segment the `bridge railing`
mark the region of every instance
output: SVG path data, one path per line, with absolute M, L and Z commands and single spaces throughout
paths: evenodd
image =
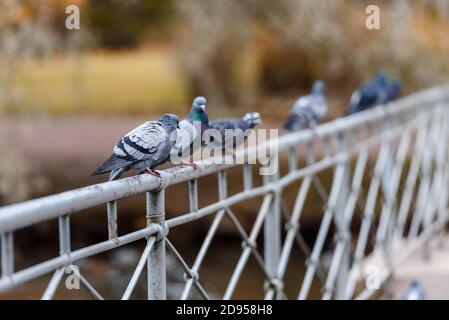
M 65 268 L 83 259 L 138 241 L 146 241 L 146 246 L 122 297 L 129 300 L 143 271 L 147 267 L 148 299 L 166 299 L 166 250 L 174 256 L 185 273 L 185 284 L 179 299 L 192 298 L 192 287 L 205 299 L 212 298 L 200 280 L 201 268 L 211 244 L 225 217 L 229 220 L 242 240 L 242 252 L 221 298 L 232 299 L 250 257 L 254 258 L 265 276 L 265 299 L 308 298 L 314 280 L 321 285 L 323 299 L 367 299 L 393 275 L 394 271 L 406 257 L 444 229 L 448 219 L 449 157 L 447 145 L 449 118 L 449 87 L 437 87 L 411 95 L 389 104 L 320 125 L 314 129 L 288 134 L 236 153 L 237 164 L 217 164 L 209 158 L 200 162 L 197 168 L 177 167 L 161 171 L 161 178 L 143 175 L 95 185 L 0 208 L 1 260 L 0 292 L 53 272 L 42 299 L 52 299 L 65 273 Z M 14 235 L 17 230 L 54 219 L 58 219 L 59 255 L 21 270 L 15 270 Z M 71 250 L 70 219 L 79 212 L 102 204 L 106 204 L 108 239 L 76 250 Z M 212 222 L 192 265 L 188 264 L 169 238 L 177 227 L 212 216 Z M 147 227 L 122 235 L 117 232 L 118 200 L 146 193 Z M 280 169 L 270 175 L 263 176 L 263 185 L 254 186 L 253 165 L 244 161 L 271 144 L 276 144 L 279 153 L 271 155 L 270 163 L 288 161 L 288 172 L 282 175 Z M 302 214 L 308 205 L 308 195 L 314 190 L 323 202 L 323 213 L 315 215 L 321 219 L 312 247 L 305 242 L 300 226 Z M 189 198 L 189 211 L 169 219 L 165 217 L 165 189 L 171 185 L 187 183 Z M 297 275 L 299 289 L 294 296 L 285 292 L 285 273 L 296 247 L 306 256 L 306 270 L 304 276 Z M 198 179 L 214 174 L 218 175 L 218 201 L 199 208 Z M 246 231 L 231 207 L 252 199 L 260 199 L 261 204 L 250 232 Z M 228 169 L 241 167 L 243 191 L 232 195 L 228 195 Z M 102 299 L 101 295 L 80 271 L 78 275 L 84 288 L 96 299 Z M 300 184 L 293 206 L 285 202 L 284 190 Z M 332 172 L 331 186 L 325 186 L 318 175 L 325 171 Z M 333 238 L 328 262 L 324 264 L 323 253 L 329 238 Z M 378 283 L 368 283 L 374 274 Z

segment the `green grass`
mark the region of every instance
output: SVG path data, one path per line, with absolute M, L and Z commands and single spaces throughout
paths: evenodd
M 12 105 L 10 101 L 0 100 L 0 110 L 23 113 L 32 112 L 44 112 L 56 114 L 67 114 L 77 112 L 99 113 L 166 112 L 175 112 L 181 108 L 185 109 L 188 99 L 185 85 L 168 50 L 160 48 L 149 49 L 116 53 L 95 53 L 66 57 L 56 57 L 44 60 L 28 60 L 21 63 L 11 82 L 10 87 L 18 96 Z

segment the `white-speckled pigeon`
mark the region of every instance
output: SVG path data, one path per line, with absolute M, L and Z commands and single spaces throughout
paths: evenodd
M 203 132 L 208 128 L 209 123 L 206 108 L 207 100 L 203 97 L 195 97 L 193 101 L 191 111 L 188 117 L 179 123 L 180 130 L 176 144 L 172 150 L 171 155 L 179 158 L 180 159 L 189 157 L 201 147 L 201 141 Z M 192 163 L 187 161 L 182 161 L 182 164 L 196 166 Z
M 380 104 L 384 104 L 389 100 L 388 95 L 388 77 L 383 71 L 379 71 L 372 79 L 362 84 L 362 86 L 353 93 L 346 111 L 346 114 L 351 114 L 362 111 Z
M 128 133 L 118 141 L 113 150 L 113 154 L 96 170 L 91 175 L 97 175 L 110 172 L 110 181 L 118 178 L 125 172 L 131 169 L 143 170 L 147 173 L 157 176 L 160 174 L 152 169 L 168 160 L 170 152 L 176 141 L 176 137 L 179 121 L 176 115 L 166 114 L 154 121 L 148 121 L 137 127 Z
M 234 148 L 243 143 L 249 134 L 249 130 L 254 128 L 262 122 L 260 114 L 257 112 L 251 112 L 246 114 L 243 118 L 233 119 L 218 119 L 209 122 L 209 130 L 206 130 L 203 140 L 203 144 L 210 149 L 220 150 L 224 151 L 225 149 Z M 221 139 L 217 139 L 217 136 L 214 135 L 214 131 L 219 134 Z
M 324 95 L 324 82 L 320 80 L 316 80 L 313 86 L 310 94 L 299 98 L 294 104 L 287 120 L 284 126 L 284 130 L 289 131 L 294 131 L 306 128 L 310 128 L 314 126 L 326 115 L 328 107 Z

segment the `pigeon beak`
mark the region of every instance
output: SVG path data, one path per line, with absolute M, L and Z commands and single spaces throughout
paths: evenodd
M 204 112 L 206 109 L 206 105 L 200 105 L 201 108 Z

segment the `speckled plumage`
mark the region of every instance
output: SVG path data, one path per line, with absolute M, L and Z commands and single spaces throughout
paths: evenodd
M 284 130 L 289 131 L 294 131 L 306 128 L 309 128 L 317 124 L 326 114 L 328 109 L 326 100 L 323 94 L 324 90 L 324 84 L 320 79 L 314 83 L 311 93 L 296 100 L 288 117 L 284 125 Z
M 139 169 L 152 168 L 165 162 L 176 140 L 176 130 L 178 127 L 178 119 L 175 115 L 167 114 L 155 121 L 148 121 L 137 127 L 128 133 L 117 142 L 109 159 L 104 162 L 99 168 L 92 173 L 92 175 L 97 175 L 110 172 L 110 176 L 109 180 L 114 180 L 118 178 L 125 172 L 131 169 Z
M 257 112 L 252 112 L 246 114 L 243 118 L 235 119 L 218 119 L 209 122 L 209 129 L 215 130 L 220 134 L 221 140 L 216 138 L 207 131 L 205 139 L 203 143 L 207 148 L 214 149 L 219 149 L 223 150 L 229 148 L 234 148 L 244 142 L 249 132 L 249 130 L 254 128 L 261 123 L 261 115 Z M 232 131 L 235 135 L 228 134 Z

